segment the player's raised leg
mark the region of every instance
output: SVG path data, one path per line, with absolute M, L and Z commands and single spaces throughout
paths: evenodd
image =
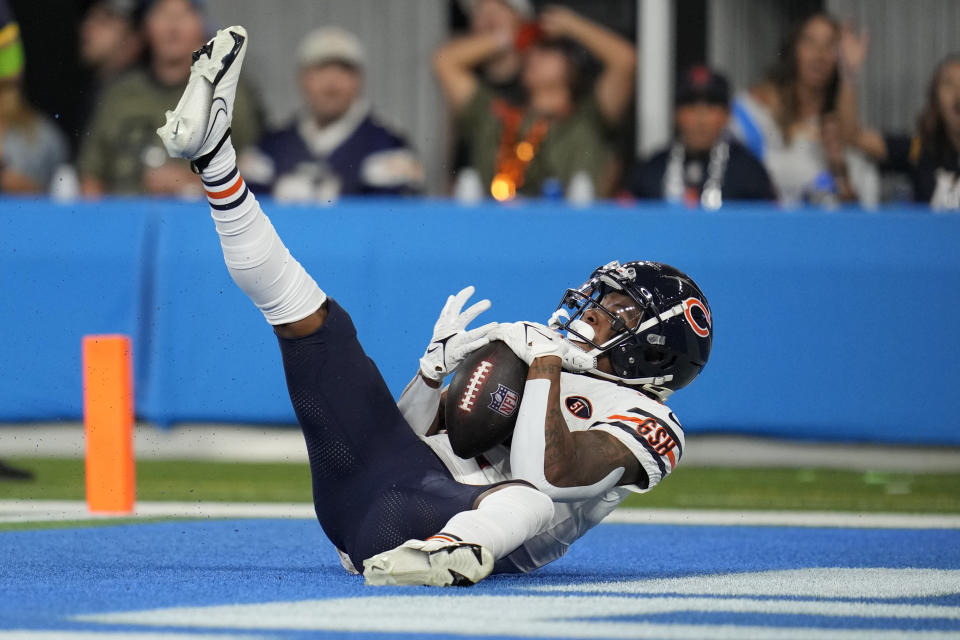
M 230 136 L 230 127 L 238 79 L 248 43 L 248 37 L 244 27 L 234 26 L 218 31 L 215 37 L 194 54 L 188 85 L 175 109 L 167 112 L 167 123 L 157 131 L 170 156 L 189 159 L 194 170 L 200 173 L 220 239 L 226 265 L 233 280 L 251 299 L 282 337 L 295 337 L 313 332 L 323 323 L 325 294 L 285 247 L 238 172 L 235 153 Z
M 189 159 L 203 181 L 229 273 L 237 285 L 249 296 L 278 334 L 291 399 L 307 443 L 317 517 L 333 544 L 352 557 L 355 566 L 411 537 L 428 536 L 447 524 L 448 534 L 470 542 L 462 545 L 438 538 L 422 542 L 419 550 L 406 546 L 390 558 L 383 573 L 396 584 L 449 584 L 454 570 L 466 585 L 487 576 L 497 554 L 499 534 L 482 522 L 496 516 L 497 499 L 485 498 L 480 509 L 470 511 L 483 488 L 457 484 L 432 451 L 411 432 L 374 364 L 362 350 L 348 314 L 326 295 L 287 250 L 237 170 L 236 155 L 229 135 L 236 86 L 248 41 L 244 28 L 232 27 L 219 31 L 216 37 L 195 53 L 188 87 L 158 133 L 171 156 Z M 506 519 L 527 521 L 530 527 L 542 526 L 545 504 L 539 510 L 525 510 Z M 417 472 L 400 487 L 393 479 L 412 468 Z M 438 570 L 415 574 L 424 559 Z M 409 510 L 398 513 L 391 498 L 409 505 Z

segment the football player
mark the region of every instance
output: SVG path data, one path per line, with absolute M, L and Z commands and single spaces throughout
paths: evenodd
M 490 304 L 485 300 L 462 310 L 474 290 L 469 287 L 447 301 L 415 379 L 396 405 L 373 362 L 363 352 L 347 312 L 324 293 L 289 253 L 239 175 L 229 129 L 236 83 L 249 39 L 243 27 L 229 27 L 195 53 L 188 87 L 158 133 L 171 156 L 188 158 L 202 177 L 230 277 L 254 302 L 278 336 L 289 394 L 307 443 L 317 517 L 349 571 L 361 567 L 368 584 L 473 584 L 492 571 L 530 571 L 562 555 L 569 544 L 610 512 L 631 491 L 648 491 L 673 469 L 683 449 L 682 431 L 669 410 L 657 401 L 696 377 L 710 352 L 711 319 L 706 300 L 691 279 L 668 267 L 654 263 L 610 264 L 597 270 L 584 286 L 567 292 L 550 328 L 530 322 L 466 329 Z M 495 339 L 504 341 L 530 368 L 510 450 L 498 446 L 476 461 L 455 458 L 442 434 L 422 439 L 438 414 L 441 382 L 469 353 Z
M 362 567 L 367 584 L 468 585 L 486 577 L 496 561 L 545 528 L 553 515 L 553 501 L 524 481 L 472 484 L 458 483 L 439 458 L 408 426 L 375 365 L 363 352 L 348 313 L 325 294 L 289 253 L 238 172 L 229 130 L 237 81 L 248 44 L 247 32 L 240 26 L 223 30 L 193 55 L 190 78 L 180 101 L 158 133 L 170 156 L 188 158 L 203 182 L 229 274 L 260 310 L 278 337 L 290 397 L 307 444 L 316 514 L 326 535 L 338 549 L 345 568 L 355 572 Z M 480 304 L 453 316 L 455 330 L 431 356 L 441 374 L 450 371 L 471 351 L 485 344 L 492 325 L 468 331 L 464 327 L 490 303 Z
M 690 277 L 668 265 L 652 262 L 610 263 L 595 270 L 587 282 L 577 289 L 568 289 L 547 327 L 529 322 L 501 325 L 486 335 L 489 340 L 502 340 L 530 366 L 510 446 L 498 445 L 471 461 L 456 457 L 445 434 L 437 432 L 442 396 L 438 377 L 429 366 L 429 348 L 418 377 L 407 388 L 398 403 L 412 428 L 425 438 L 458 480 L 473 484 L 499 482 L 509 479 L 525 479 L 555 500 L 555 515 L 544 532 L 529 539 L 495 565 L 498 572 L 529 572 L 564 555 L 569 545 L 602 520 L 631 493 L 648 493 L 676 467 L 683 453 L 684 437 L 678 419 L 664 403 L 672 392 L 689 384 L 706 365 L 712 342 L 712 316 L 705 296 Z M 585 351 L 591 363 L 581 361 Z

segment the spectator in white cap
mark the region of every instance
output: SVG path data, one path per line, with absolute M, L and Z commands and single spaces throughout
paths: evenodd
M 314 30 L 303 39 L 298 52 L 299 82 L 304 105 L 290 124 L 263 137 L 254 151 L 246 153 L 242 159 L 243 171 L 249 185 L 256 191 L 271 194 L 279 200 L 330 202 L 342 195 L 398 195 L 420 191 L 424 172 L 415 154 L 402 137 L 375 120 L 370 105 L 363 95 L 364 48 L 356 37 L 344 29 L 332 26 Z

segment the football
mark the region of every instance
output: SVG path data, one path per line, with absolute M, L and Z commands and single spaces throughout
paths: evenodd
M 515 424 L 529 367 L 502 341 L 494 341 L 469 355 L 457 369 L 447 391 L 444 417 L 450 443 L 454 452 L 462 458 L 472 458 L 511 437 Z

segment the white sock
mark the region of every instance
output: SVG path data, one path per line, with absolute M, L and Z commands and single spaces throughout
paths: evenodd
M 524 485 L 510 485 L 485 497 L 474 510 L 459 513 L 449 520 L 441 532 L 429 539 L 440 540 L 461 541 L 479 544 L 489 550 L 497 560 L 505 557 L 530 538 L 544 531 L 553 517 L 554 507 L 550 498 L 537 490 Z
M 237 158 L 235 150 L 232 144 L 232 138 L 228 137 L 227 138 L 202 172 L 201 176 L 205 183 L 215 181 L 223 178 L 235 168 L 237 163 Z
M 303 319 L 318 309 L 326 299 L 326 295 L 285 247 L 252 193 L 248 189 L 236 167 L 236 155 L 229 138 L 211 161 L 201 175 L 223 251 L 225 263 L 234 282 L 250 297 L 271 325 L 285 324 Z

